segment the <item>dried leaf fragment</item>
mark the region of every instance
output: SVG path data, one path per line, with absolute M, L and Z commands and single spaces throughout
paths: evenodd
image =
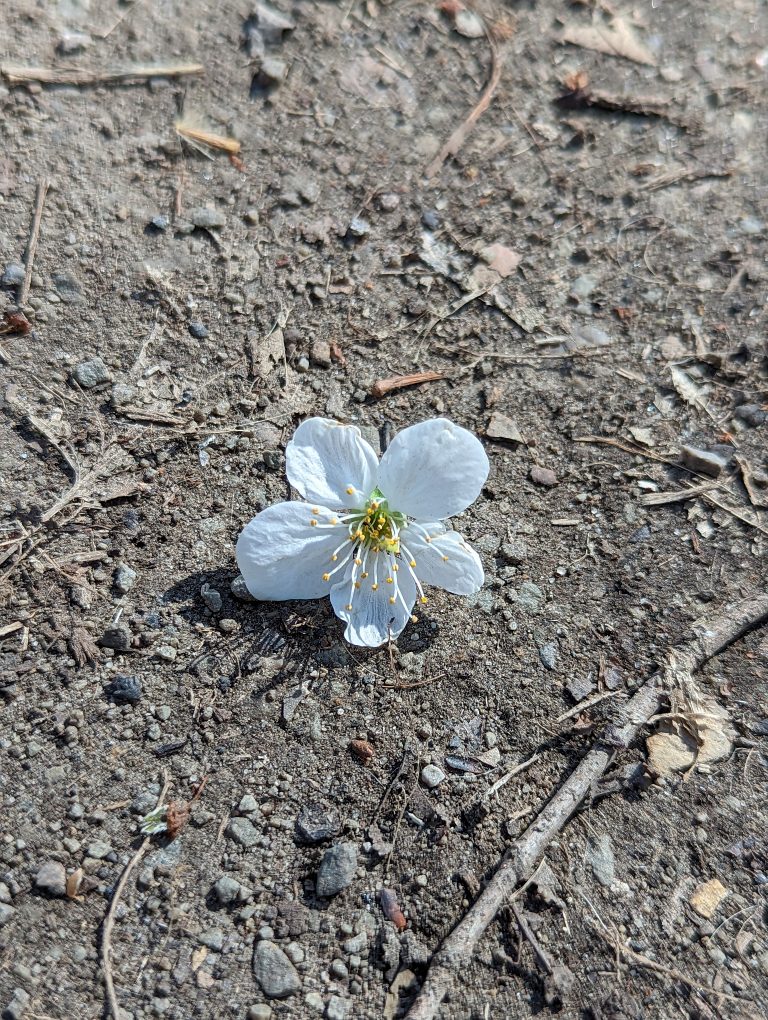
M 392 377 L 376 381 L 371 388 L 370 393 L 375 399 L 379 399 L 391 392 L 417 384 L 441 380 L 445 377 L 443 372 L 425 371 L 417 373 Z
M 656 61 L 652 53 L 637 36 L 629 23 L 621 17 L 616 17 L 608 24 L 597 24 L 589 26 L 574 25 L 566 26 L 561 37 L 561 42 L 588 49 L 608 55 L 621 57 L 645 65 L 654 66 Z
M 375 751 L 371 744 L 364 740 L 358 739 L 354 739 L 349 742 L 348 749 L 363 765 L 369 765 L 375 756 Z
M 385 917 L 393 923 L 399 932 L 404 931 L 407 926 L 407 921 L 399 905 L 396 893 L 392 890 L 387 888 L 383 888 L 380 892 L 380 903 Z
M 701 916 L 707 919 L 712 919 L 723 899 L 728 895 L 728 890 L 719 880 L 715 878 L 701 884 L 694 890 L 689 899 L 690 906 Z

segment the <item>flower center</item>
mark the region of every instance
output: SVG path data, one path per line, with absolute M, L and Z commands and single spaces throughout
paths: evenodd
M 350 534 L 363 546 L 375 552 L 382 551 L 398 555 L 400 551 L 399 531 L 406 525 L 406 516 L 389 508 L 386 500 L 379 490 L 375 490 L 365 508 L 352 514 L 349 523 Z

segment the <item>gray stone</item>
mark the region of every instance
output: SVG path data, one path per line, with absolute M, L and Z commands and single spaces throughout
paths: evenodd
M 325 1017 L 329 1020 L 344 1020 L 347 1016 L 350 1003 L 336 995 L 331 995 L 326 1006 Z
M 350 885 L 354 877 L 357 866 L 357 847 L 351 843 L 339 843 L 328 849 L 323 856 L 318 873 L 316 887 L 317 895 L 321 897 L 333 897 Z
M 189 322 L 188 326 L 188 330 L 191 336 L 196 339 L 206 339 L 209 335 L 209 331 L 205 325 L 202 322 L 195 320 Z
M 310 1009 L 319 1014 L 323 1013 L 325 1009 L 325 1003 L 322 997 L 318 992 L 310 991 L 306 995 L 304 999 L 305 1005 Z
M 0 928 L 9 922 L 15 913 L 15 908 L 8 904 L 0 901 Z
M 237 813 L 240 815 L 247 815 L 257 811 L 259 808 L 258 800 L 251 794 L 245 794 L 241 799 L 237 807 Z
M 110 627 L 105 630 L 98 642 L 102 647 L 110 648 L 115 650 L 122 651 L 131 648 L 132 636 L 131 632 L 127 626 L 122 623 L 114 627 Z
M 21 988 L 16 988 L 13 992 L 11 999 L 2 1013 L 2 1020 L 21 1020 L 26 1012 L 31 1000 L 30 994 L 25 990 Z
M 110 845 L 104 841 L 100 840 L 94 840 L 87 848 L 87 855 L 96 859 L 104 859 L 113 851 Z
M 4 287 L 11 288 L 21 286 L 25 277 L 25 269 L 24 265 L 17 263 L 8 263 L 5 267 L 0 283 Z
M 155 648 L 154 653 L 155 657 L 168 662 L 174 662 L 177 656 L 177 649 L 171 645 L 160 645 Z
M 502 413 L 497 411 L 492 413 L 486 432 L 488 438 L 519 444 L 523 443 L 524 439 L 516 423 L 513 419 Z
M 500 557 L 509 565 L 518 566 L 524 563 L 528 556 L 527 548 L 524 542 L 520 540 L 516 540 L 502 544 L 499 550 Z
M 129 404 L 135 399 L 136 391 L 134 387 L 128 384 L 122 383 L 115 383 L 112 387 L 110 399 L 113 408 L 118 408 Z
M 256 845 L 260 839 L 260 833 L 254 826 L 249 819 L 241 817 L 234 817 L 230 819 L 225 831 L 226 835 L 240 845 L 246 848 L 250 848 Z
M 367 948 L 367 935 L 364 930 L 346 940 L 343 945 L 344 952 L 349 955 L 355 954 L 360 955 L 364 953 Z
M 242 902 L 244 898 L 241 895 L 243 888 L 239 882 L 230 876 L 223 876 L 217 880 L 212 888 L 214 894 L 220 905 L 225 906 L 229 906 L 236 903 Z
M 254 977 L 264 993 L 269 998 L 283 999 L 295 994 L 301 989 L 301 980 L 297 971 L 284 952 L 272 942 L 267 940 L 257 942 L 253 958 L 253 967 Z
M 536 484 L 545 487 L 551 487 L 558 484 L 558 479 L 554 472 L 550 469 L 537 465 L 533 465 L 530 470 L 530 478 Z
M 230 589 L 233 596 L 240 601 L 251 602 L 257 601 L 249 592 L 243 575 L 239 575 L 230 583 Z
M 135 585 L 137 578 L 137 572 L 124 562 L 119 562 L 116 568 L 114 578 L 114 583 L 116 590 L 122 594 L 127 594 Z
M 224 942 L 224 932 L 219 928 L 212 928 L 203 932 L 198 935 L 198 942 L 215 952 L 221 952 Z
M 71 56 L 89 47 L 92 43 L 92 39 L 90 35 L 82 32 L 64 30 L 60 35 L 56 45 L 56 49 L 59 54 L 63 56 Z
M 201 587 L 201 596 L 206 607 L 212 612 L 217 612 L 221 611 L 223 604 L 223 600 L 221 594 L 216 590 L 212 588 L 206 583 Z
M 433 764 L 428 764 L 421 770 L 421 781 L 426 788 L 433 789 L 440 785 L 446 779 L 446 774 L 437 766 Z
M 142 694 L 142 687 L 141 682 L 137 677 L 126 675 L 117 675 L 108 689 L 108 693 L 114 701 L 121 703 L 136 704 L 141 700 Z
M 557 669 L 558 647 L 554 642 L 548 642 L 543 644 L 539 648 L 539 657 L 541 662 L 548 670 L 553 671 Z
M 54 897 L 64 897 L 66 893 L 66 873 L 64 865 L 57 861 L 48 861 L 41 865 L 35 877 L 35 888 Z
M 301 806 L 296 821 L 296 835 L 303 842 L 311 844 L 317 844 L 331 839 L 340 832 L 341 826 L 339 816 L 333 809 L 317 803 L 313 803 Z
M 355 217 L 350 221 L 347 234 L 355 238 L 362 238 L 369 234 L 370 230 L 370 225 L 367 221 L 360 217 Z
M 72 372 L 72 377 L 75 382 L 85 389 L 91 389 L 102 384 L 110 381 L 111 376 L 107 367 L 100 357 L 95 358 L 82 362 L 76 365 Z
M 206 207 L 199 207 L 190 211 L 189 218 L 195 227 L 211 230 L 220 228 L 225 225 L 226 219 L 223 213 L 219 210 Z
M 700 449 L 692 446 L 684 445 L 681 449 L 681 459 L 684 466 L 693 471 L 717 478 L 728 465 L 728 458 L 716 452 Z
M 596 686 L 588 675 L 587 677 L 575 677 L 566 684 L 566 689 L 575 702 L 580 702 L 596 690 Z
M 610 838 L 607 834 L 603 834 L 597 839 L 589 839 L 587 845 L 587 856 L 593 872 L 600 884 L 609 889 L 615 884 L 615 858 Z
M 287 66 L 286 62 L 276 57 L 270 56 L 265 56 L 261 62 L 257 76 L 257 82 L 262 88 L 279 84 L 285 79 L 287 72 Z
M 330 368 L 332 364 L 329 341 L 320 338 L 316 338 L 313 343 L 310 352 L 310 358 L 311 362 L 323 368 Z
M 247 1015 L 247 1020 L 270 1020 L 273 1015 L 271 1007 L 266 1004 L 254 1004 L 249 1007 Z
M 514 598 L 517 603 L 526 611 L 530 613 L 536 613 L 540 611 L 544 601 L 545 597 L 544 593 L 541 588 L 532 582 L 526 581 L 521 584 L 519 589 Z
M 86 300 L 83 285 L 75 275 L 69 272 L 59 272 L 52 275 L 52 279 L 53 285 L 62 302 L 71 305 L 77 305 L 84 304 Z

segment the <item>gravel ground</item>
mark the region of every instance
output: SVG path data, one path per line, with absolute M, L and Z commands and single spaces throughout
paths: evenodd
M 109 4 L 13 2 L 2 5 L 0 197 L 0 483 L 0 1012 L 4 1020 L 108 1016 L 101 934 L 113 903 L 111 970 L 122 1017 L 367 1020 L 404 1016 L 436 949 L 469 908 L 502 857 L 625 701 L 702 616 L 766 589 L 768 391 L 765 126 L 768 17 L 763 3 L 692 0 L 633 6 L 514 2 L 481 6 L 326 2 Z M 440 1014 L 449 1020 L 544 1016 L 608 1020 L 768 1016 L 767 817 L 768 633 L 757 628 L 701 670 L 707 723 L 672 717 L 615 759 L 609 778 L 550 847 L 543 868 L 515 904 L 532 939 L 506 907 L 490 926 Z M 288 497 L 283 452 L 296 424 L 310 414 L 356 423 L 375 446 L 402 427 L 442 414 L 480 435 L 492 465 L 481 499 L 455 522 L 483 556 L 486 586 L 465 600 L 439 592 L 391 649 L 349 648 L 327 602 L 255 604 L 238 580 L 233 541 L 255 511 Z M 144 840 L 139 823 L 167 789 L 178 833 Z M 569 969 L 573 980 L 553 999 L 541 953 Z M 425 371 L 438 376 L 397 389 L 381 381 Z M 485 90 L 489 103 L 459 136 Z

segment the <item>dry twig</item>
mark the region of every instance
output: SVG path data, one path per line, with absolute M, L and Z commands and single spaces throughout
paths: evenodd
M 487 32 L 491 55 L 491 67 L 489 80 L 478 102 L 466 118 L 453 132 L 427 167 L 425 173 L 428 178 L 434 177 L 440 170 L 446 159 L 450 156 L 455 156 L 459 151 L 478 120 L 488 108 L 500 82 L 503 64 L 503 54 L 497 46 L 491 34 Z
M 23 307 L 26 303 L 30 288 L 35 256 L 39 235 L 44 204 L 49 184 L 47 178 L 43 178 L 38 182 L 35 207 L 29 240 L 25 257 L 25 275 L 18 296 L 18 306 Z
M 121 1015 L 112 972 L 111 959 L 111 939 L 118 905 L 130 875 L 146 853 L 152 841 L 150 836 L 146 836 L 124 869 L 116 886 L 102 928 L 101 947 L 101 956 L 108 1001 L 109 1011 L 114 1020 L 120 1020 Z M 169 787 L 168 774 L 164 774 L 164 782 L 156 806 L 156 810 L 162 805 Z
M 43 84 L 58 84 L 79 86 L 141 82 L 154 78 L 177 78 L 187 76 L 195 76 L 204 74 L 204 66 L 200 64 L 174 64 L 150 66 L 140 65 L 122 70 L 89 70 L 81 68 L 65 68 L 25 67 L 17 65 L 4 64 L 0 66 L 0 73 L 10 85 L 31 82 Z
M 626 749 L 636 738 L 640 730 L 658 711 L 662 698 L 675 692 L 689 695 L 694 683 L 692 675 L 712 657 L 751 629 L 768 622 L 768 595 L 762 595 L 725 608 L 720 616 L 708 619 L 694 626 L 696 636 L 689 644 L 669 652 L 659 674 L 652 676 L 634 695 L 527 829 L 510 847 L 490 881 L 465 916 L 443 942 L 433 957 L 424 983 L 407 1016 L 409 1020 L 431 1020 L 438 1015 L 441 1005 L 455 978 L 464 973 L 479 940 L 504 904 L 531 875 L 554 837 L 561 831 L 620 750 Z

